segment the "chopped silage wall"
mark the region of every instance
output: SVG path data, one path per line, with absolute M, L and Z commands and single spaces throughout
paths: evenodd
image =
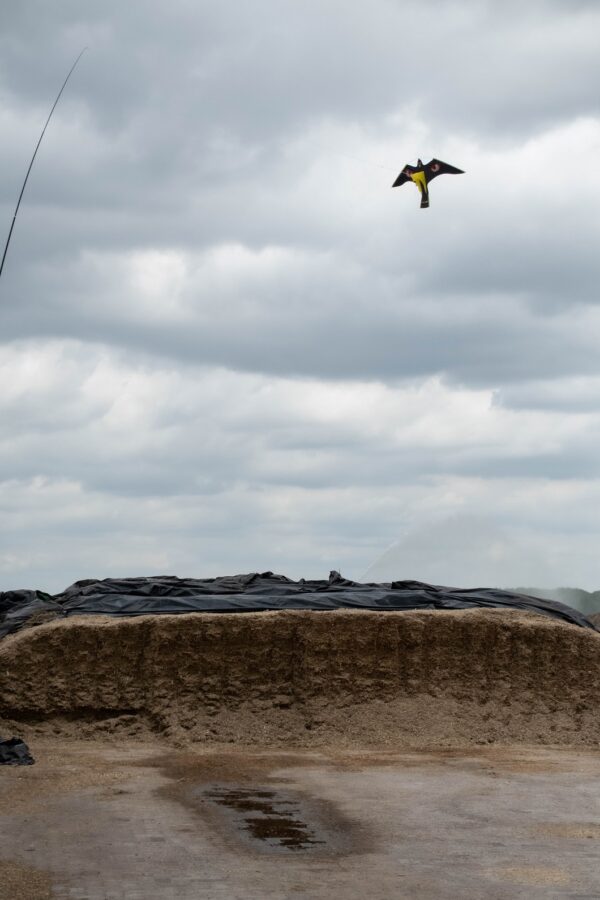
M 116 619 L 84 616 L 26 629 L 0 643 L 0 726 L 4 732 L 17 728 L 24 736 L 49 731 L 71 737 L 91 737 L 98 733 L 159 734 L 176 741 L 234 741 L 246 744 L 412 746 L 497 742 L 596 744 L 600 742 L 600 634 L 538 616 L 514 612 L 473 610 L 461 612 L 290 612 L 235 614 L 203 614 Z

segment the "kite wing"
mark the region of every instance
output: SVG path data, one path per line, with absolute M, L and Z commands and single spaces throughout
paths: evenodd
M 400 186 L 410 180 L 412 172 L 416 171 L 415 167 L 409 166 L 411 165 L 406 165 L 396 179 L 392 186 L 393 187 Z
M 429 163 L 424 166 L 424 170 L 426 175 L 427 181 L 429 182 L 440 174 L 464 174 L 464 171 L 442 161 L 434 158 Z

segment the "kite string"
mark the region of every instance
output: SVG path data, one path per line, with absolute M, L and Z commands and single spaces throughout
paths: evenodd
M 88 48 L 84 47 L 73 64 L 66 77 L 51 109 L 34 151 L 20 192 L 11 224 L 0 265 L 0 277 L 2 274 L 3 268 L 18 212 L 28 179 L 39 148 L 51 118 L 69 79 L 78 62 L 83 54 Z

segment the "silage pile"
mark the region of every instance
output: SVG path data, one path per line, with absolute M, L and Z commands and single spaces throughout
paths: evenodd
M 592 745 L 600 744 L 600 633 L 541 616 L 506 610 L 380 612 L 338 610 L 334 612 L 288 611 L 236 614 L 167 615 L 120 618 L 78 616 L 23 630 L 0 641 L 0 731 L 18 733 L 28 738 L 43 732 L 75 738 L 101 734 L 162 735 L 170 740 L 292 746 L 419 747 L 511 742 Z

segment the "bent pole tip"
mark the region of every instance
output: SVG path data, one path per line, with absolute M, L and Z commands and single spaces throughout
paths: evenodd
M 69 79 L 76 66 L 84 53 L 89 48 L 85 46 L 78 55 L 71 67 L 58 93 L 39 138 L 25 176 L 17 202 L 0 264 L 0 278 L 3 270 L 16 219 L 28 179 L 39 148 L 51 118 Z

